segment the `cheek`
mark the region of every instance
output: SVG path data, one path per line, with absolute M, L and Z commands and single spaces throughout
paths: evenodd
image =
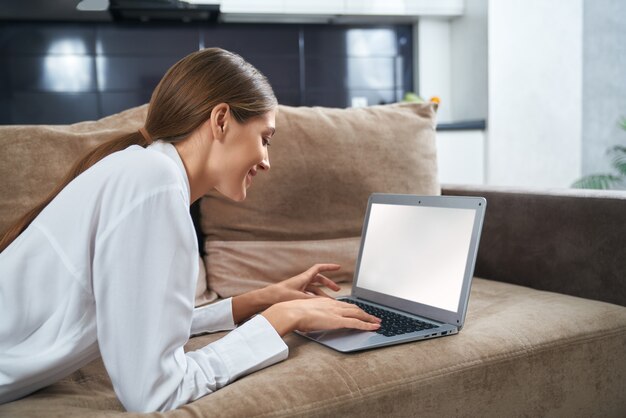
M 248 147 L 246 150 L 241 153 L 241 158 L 240 160 L 244 167 L 246 171 L 247 171 L 254 166 L 260 163 L 265 157 L 265 151 L 263 146 L 259 144 L 260 145 Z
M 240 147 L 231 157 L 229 166 L 229 170 L 234 181 L 240 181 L 247 175 L 248 171 L 263 160 L 265 155 L 262 149 L 251 147 Z

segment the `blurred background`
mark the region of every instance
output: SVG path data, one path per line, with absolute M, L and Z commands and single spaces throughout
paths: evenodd
M 619 0 L 256 0 L 0 0 L 0 1 L 0 124 L 65 124 L 97 119 L 149 101 L 152 91 L 166 70 L 181 57 L 202 48 L 217 46 L 239 53 L 268 76 L 282 105 L 352 107 L 439 98 L 438 153 L 441 182 L 528 187 L 568 187 L 583 178 L 576 186 L 626 188 L 626 2 Z

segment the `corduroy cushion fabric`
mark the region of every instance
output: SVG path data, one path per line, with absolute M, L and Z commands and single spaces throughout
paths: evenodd
M 59 382 L 23 399 L 0 406 L 0 416 L 32 418 L 44 416 L 73 417 L 192 417 L 209 416 L 232 417 L 349 417 L 380 416 L 413 417 L 471 416 L 490 417 L 517 416 L 623 416 L 626 406 L 626 307 L 487 280 L 475 279 L 472 287 L 465 328 L 457 335 L 350 354 L 339 353 L 294 334 L 285 337 L 291 353 L 286 361 L 252 374 L 181 408 L 162 414 L 144 414 L 124 413 L 101 361 L 97 360 Z M 221 337 L 224 332 L 192 338 L 186 346 L 187 350 L 197 349 Z M 349 285 L 343 284 L 345 294 L 349 291 Z
M 12 223 L 46 197 L 63 178 L 75 161 L 92 148 L 117 136 L 134 131 L 143 125 L 147 112 L 147 104 L 95 121 L 91 121 L 68 125 L 17 125 L 0 127 L 0 179 L 0 197 L 0 233 L 5 231 Z
M 143 126 L 147 113 L 147 104 L 95 121 L 91 121 L 68 125 L 32 125 L 0 126 L 0 179 L 0 234 L 21 216 L 45 198 L 58 184 L 76 161 L 89 150 L 98 145 L 120 135 L 132 132 Z M 201 267 L 197 285 L 195 305 L 199 306 L 215 300 L 217 296 L 207 288 L 206 275 L 203 263 Z
M 209 287 L 222 297 L 232 296 L 301 273 L 315 263 L 332 262 L 342 264 L 342 270 L 328 275 L 338 282 L 351 280 L 368 196 L 373 192 L 434 195 L 441 193 L 437 176 L 434 105 L 406 103 L 353 109 L 312 108 L 280 106 L 276 118 L 276 135 L 269 150 L 271 170 L 256 177 L 244 202 L 233 202 L 214 192 L 204 197 L 201 202 L 201 225 L 205 238 L 205 256 Z

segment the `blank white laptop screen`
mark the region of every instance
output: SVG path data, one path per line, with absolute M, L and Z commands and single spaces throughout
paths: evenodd
M 358 275 L 358 287 L 435 307 L 453 312 L 457 312 L 466 266 L 470 242 L 475 216 L 475 210 L 469 209 L 395 205 L 383 204 L 372 204 Z

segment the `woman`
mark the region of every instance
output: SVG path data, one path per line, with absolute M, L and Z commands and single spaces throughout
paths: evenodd
M 338 286 L 320 273 L 340 268 L 336 265 L 317 265 L 297 276 L 264 288 L 194 310 L 193 304 L 198 270 L 198 247 L 188 206 L 214 188 L 236 202 L 244 199 L 255 175 L 270 169 L 268 148 L 274 129 L 277 101 L 265 77 L 239 56 L 220 49 L 205 49 L 183 58 L 168 71 L 152 95 L 144 128 L 97 147 L 74 166 L 62 184 L 42 203 L 13 225 L 0 240 L 0 403 L 11 401 L 53 383 L 101 355 L 118 397 L 128 411 L 167 411 L 204 396 L 241 376 L 285 359 L 289 351 L 281 337 L 296 329 L 307 331 L 338 328 L 377 329 L 380 321 L 351 305 L 328 298 L 316 285 L 321 284 L 338 291 Z M 183 347 L 191 334 L 236 328 L 225 337 L 194 352 L 184 353 Z

